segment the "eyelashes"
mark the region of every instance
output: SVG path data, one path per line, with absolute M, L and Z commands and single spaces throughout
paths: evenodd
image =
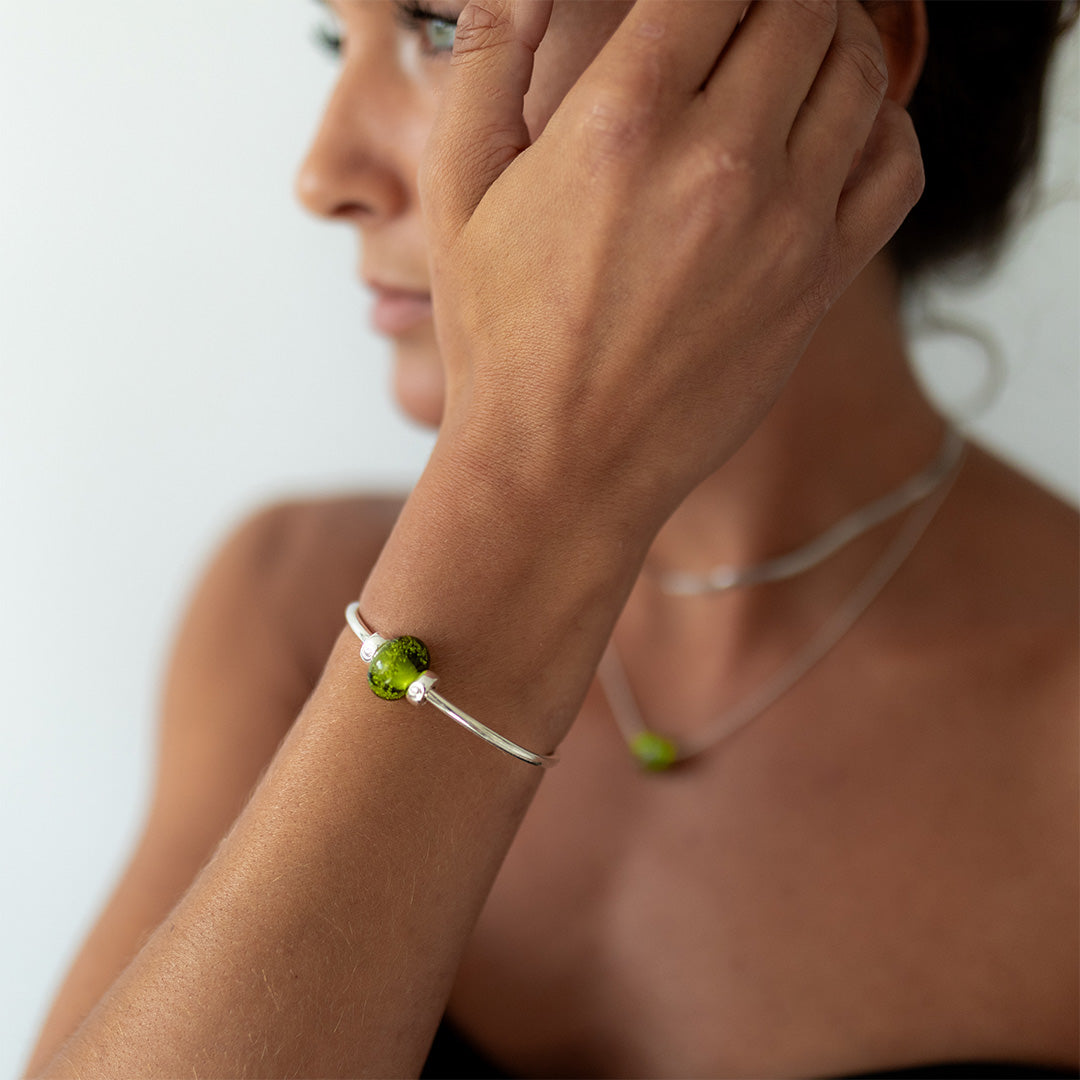
M 448 54 L 452 51 L 457 18 L 448 17 L 428 7 L 419 0 L 406 0 L 394 3 L 395 15 L 398 22 L 405 30 L 419 35 L 421 51 L 426 55 L 433 56 Z
M 324 20 L 314 27 L 312 33 L 312 40 L 319 49 L 336 57 L 342 53 L 345 42 L 340 22 L 327 0 L 316 0 Z
M 335 56 L 339 56 L 344 48 L 344 35 L 341 29 L 341 24 L 327 0 L 316 0 L 325 21 L 317 25 L 312 32 L 312 39 L 318 48 Z
M 322 50 L 334 56 L 340 56 L 344 46 L 344 38 L 340 32 L 325 25 L 320 24 L 313 31 L 312 36 L 316 45 Z
M 449 55 L 452 51 L 457 18 L 433 10 L 420 0 L 394 0 L 393 5 L 395 21 L 407 33 L 416 37 L 420 51 L 427 58 L 436 58 Z M 334 17 L 329 5 L 322 1 L 327 17 L 332 22 L 319 24 L 312 33 L 317 47 L 336 57 L 341 55 L 346 45 L 346 39 L 339 22 Z

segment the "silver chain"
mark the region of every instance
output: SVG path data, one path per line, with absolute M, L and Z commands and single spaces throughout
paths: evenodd
M 940 451 L 927 468 L 912 476 L 897 488 L 849 514 L 817 537 L 796 549 L 757 564 L 743 567 L 719 565 L 703 573 L 672 571 L 654 574 L 647 569 L 643 573 L 655 577 L 660 590 L 670 596 L 697 596 L 726 591 L 733 588 L 784 580 L 800 574 L 822 563 L 842 548 L 875 527 L 896 516 L 930 494 L 955 465 L 964 446 L 963 437 L 951 424 L 947 429 Z
M 951 426 L 942 451 L 932 465 L 889 496 L 893 499 L 917 486 L 922 494 L 915 499 L 925 500 L 832 615 L 794 656 L 762 684 L 720 714 L 700 732 L 688 738 L 679 739 L 659 733 L 645 723 L 612 639 L 596 672 L 614 719 L 635 756 L 634 744 L 642 735 L 654 735 L 672 746 L 672 763 L 684 761 L 701 753 L 737 732 L 781 697 L 836 645 L 885 587 L 917 545 L 951 489 L 964 458 L 965 442 L 957 430 Z M 857 513 L 865 514 L 884 500 L 879 500 Z M 880 523 L 900 511 L 895 511 L 878 519 Z

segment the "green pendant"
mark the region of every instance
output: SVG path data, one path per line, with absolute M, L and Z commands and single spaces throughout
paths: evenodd
M 430 661 L 429 651 L 424 643 L 415 637 L 406 635 L 383 643 L 376 651 L 370 663 L 368 674 L 369 685 L 377 696 L 386 700 L 395 700 L 404 697 L 409 686 L 428 668 Z
M 633 755 L 644 769 L 651 771 L 663 771 L 675 764 L 678 759 L 678 748 L 674 741 L 656 733 L 645 730 L 635 735 L 628 745 Z

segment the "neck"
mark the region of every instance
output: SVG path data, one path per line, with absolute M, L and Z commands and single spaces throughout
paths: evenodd
M 895 279 L 883 258 L 873 261 L 823 320 L 783 393 L 761 426 L 729 461 L 691 493 L 659 533 L 647 557 L 647 570 L 705 572 L 719 564 L 753 565 L 804 545 L 841 519 L 897 487 L 931 463 L 942 444 L 945 426 L 921 391 L 910 370 Z M 899 526 L 894 522 L 876 527 L 809 571 L 787 580 L 693 598 L 674 598 L 661 593 L 649 572 L 638 581 L 614 635 L 644 717 L 676 737 L 700 735 L 703 726 L 777 677 L 845 603 L 882 556 Z M 679 671 L 679 679 L 649 677 L 649 673 Z
M 919 388 L 910 369 L 895 278 L 885 258 L 875 259 L 824 318 L 779 400 L 759 428 L 732 458 L 694 491 L 661 530 L 649 554 L 649 567 L 655 571 L 680 570 L 703 572 L 718 564 L 746 565 L 759 562 L 805 543 L 854 509 L 891 490 L 932 461 L 943 436 L 943 423 Z

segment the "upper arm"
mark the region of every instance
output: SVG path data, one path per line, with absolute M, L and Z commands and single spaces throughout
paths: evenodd
M 282 621 L 283 600 L 294 556 L 294 509 L 283 506 L 265 510 L 243 524 L 222 547 L 195 591 L 175 641 L 163 694 L 154 791 L 145 832 L 157 842 L 182 843 L 195 847 L 204 859 L 240 810 L 244 801 L 310 691 Z
M 376 500 L 346 499 L 284 504 L 264 510 L 244 524 L 226 544 L 198 587 L 178 636 L 164 694 L 156 786 L 147 828 L 157 838 L 183 836 L 206 858 L 240 810 L 314 686 L 342 625 L 345 604 L 356 597 L 390 529 L 396 504 Z
M 345 602 L 356 596 L 393 519 L 359 500 L 317 504 L 285 504 L 257 513 L 236 530 L 214 557 L 193 595 L 174 644 L 163 695 L 153 795 L 147 819 L 129 863 L 77 957 L 53 1005 L 28 1068 L 32 1072 L 43 1066 L 82 1020 L 188 888 L 233 823 L 307 697 L 336 636 Z

